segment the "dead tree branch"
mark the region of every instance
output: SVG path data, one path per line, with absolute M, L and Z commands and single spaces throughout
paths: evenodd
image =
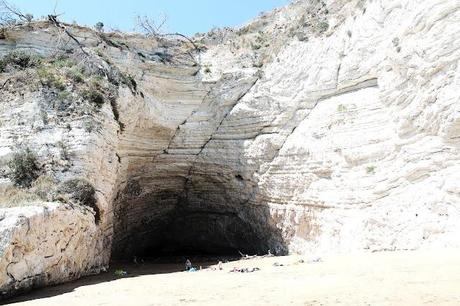
M 89 54 L 85 51 L 83 47 L 84 47 L 74 35 L 69 32 L 65 26 L 60 23 L 57 19 L 58 16 L 54 15 L 48 15 L 48 20 L 52 23 L 58 28 L 64 31 L 79 47 L 83 53 L 87 56 L 89 56 Z
M 174 36 L 178 36 L 183 38 L 189 42 L 191 43 L 195 50 L 200 50 L 200 48 L 196 45 L 194 41 L 185 35 L 180 33 L 176 33 L 178 32 L 174 33 L 161 34 L 160 37 Z
M 137 27 L 139 27 L 147 36 L 152 37 L 156 37 L 161 36 L 163 28 L 165 25 L 167 20 L 167 16 L 163 14 L 159 22 L 155 21 L 155 19 L 147 17 L 148 16 L 137 16 Z
M 177 32 L 173 33 L 163 33 L 163 29 L 165 26 L 167 18 L 164 14 L 159 22 L 158 22 L 153 19 L 146 16 L 137 16 L 137 26 L 144 32 L 147 37 L 161 38 L 171 36 L 177 36 L 183 38 L 191 44 L 196 51 L 201 49 L 196 45 L 194 41 L 185 35 Z
M 15 19 L 13 18 L 15 17 L 22 21 L 31 22 L 33 18 L 33 15 L 29 14 L 25 14 L 23 13 L 17 8 L 6 1 L 4 0 L 0 0 L 0 16 L 1 14 L 0 22 L 5 20 L 10 22 Z

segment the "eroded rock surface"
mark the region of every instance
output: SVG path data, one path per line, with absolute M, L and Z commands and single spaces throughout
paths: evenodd
M 0 209 L 0 278 L 1 298 L 7 297 L 14 293 L 45 285 L 49 285 L 68 281 L 92 273 L 99 273 L 104 265 L 102 239 L 100 232 L 95 224 L 93 215 L 87 211 L 50 203 L 37 203 L 37 206 L 32 206 L 25 208 Z
M 460 75 L 460 4 L 455 0 L 331 1 L 299 1 L 287 7 L 263 15 L 239 30 L 225 29 L 194 37 L 201 50 L 182 40 L 155 40 L 133 35 L 109 34 L 103 36 L 85 28 L 69 27 L 89 56 L 96 57 L 132 78 L 131 86 L 118 84 L 116 104 L 105 103 L 99 111 L 85 115 L 58 116 L 56 110 L 46 108 L 48 121 L 44 128 L 39 106 L 51 99 L 35 90 L 2 93 L 0 109 L 0 158 L 7 159 L 17 143 L 26 142 L 37 150 L 44 163 L 58 155 L 58 142 L 67 143 L 70 157 L 63 166 L 60 159 L 46 168 L 60 179 L 77 176 L 84 177 L 96 187 L 101 220 L 94 230 L 98 233 L 84 243 L 105 246 L 93 262 L 75 269 L 76 276 L 86 273 L 86 267 L 104 267 L 111 256 L 124 258 L 163 251 L 236 252 L 283 253 L 340 252 L 360 249 L 387 250 L 460 246 L 460 105 L 459 101 Z M 0 43 L 1 54 L 17 49 L 34 50 L 49 56 L 58 49 L 82 51 L 71 38 L 63 47 L 55 38 L 59 30 L 46 23 L 36 23 L 29 28 L 17 27 L 8 31 Z M 54 272 L 48 280 L 55 282 L 67 279 L 68 275 Z M 90 132 L 88 122 L 94 127 Z

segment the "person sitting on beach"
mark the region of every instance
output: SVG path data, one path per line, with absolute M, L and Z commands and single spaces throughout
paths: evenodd
M 188 271 L 192 269 L 192 264 L 190 260 L 188 258 L 185 263 L 185 270 Z

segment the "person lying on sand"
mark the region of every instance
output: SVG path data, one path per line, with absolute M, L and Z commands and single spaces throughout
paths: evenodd
M 234 272 L 247 273 L 251 273 L 257 271 L 261 271 L 259 270 L 261 269 L 256 267 L 251 269 L 247 268 L 240 268 L 234 267 L 233 269 L 229 271 L 230 273 Z

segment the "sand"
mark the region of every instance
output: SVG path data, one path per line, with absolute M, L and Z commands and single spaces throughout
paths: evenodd
M 60 286 L 37 290 L 14 300 L 13 305 L 45 306 L 56 305 L 70 306 L 93 305 L 121 305 L 125 306 L 150 305 L 318 305 L 460 305 L 460 250 L 441 250 L 437 251 L 411 251 L 372 253 L 362 253 L 321 257 L 322 261 L 315 263 L 307 256 L 292 256 L 258 259 L 230 262 L 223 265 L 223 271 L 213 271 L 209 269 L 195 272 L 170 272 L 178 269 L 178 265 L 151 264 L 127 265 L 122 267 L 129 273 L 127 277 L 115 277 L 113 271 Z M 257 267 L 261 270 L 251 273 L 228 273 L 234 267 Z M 275 262 L 284 266 L 274 266 Z M 119 268 L 116 263 L 112 269 Z

